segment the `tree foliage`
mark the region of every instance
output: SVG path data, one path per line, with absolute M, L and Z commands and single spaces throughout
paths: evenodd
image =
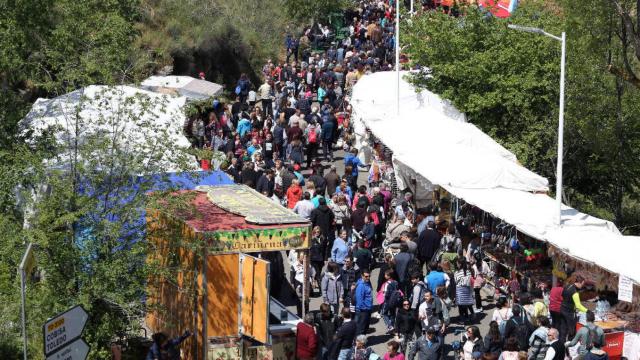
M 11 305 L 0 310 L 2 325 L 15 324 L 11 327 L 0 328 L 4 343 L 12 345 L 19 336 L 19 284 L 15 269 L 27 242 L 35 243 L 40 280 L 29 284 L 27 294 L 28 329 L 30 358 L 43 358 L 41 328 L 47 318 L 76 304 L 83 304 L 91 316 L 84 337 L 92 346 L 91 358 L 109 358 L 111 341 L 139 336 L 145 312 L 144 303 L 146 278 L 155 270 L 146 264 L 148 246 L 144 239 L 145 228 L 144 209 L 160 196 L 149 197 L 146 192 L 159 186 L 171 190 L 164 173 L 169 162 L 181 169 L 188 169 L 190 159 L 182 149 L 176 147 L 171 130 L 155 119 L 168 113 L 165 96 L 125 95 L 118 87 L 107 87 L 90 98 L 84 96 L 81 89 L 78 104 L 71 111 L 54 114 L 64 116 L 66 128 L 51 127 L 40 133 L 34 133 L 25 144 L 49 144 L 47 150 L 30 149 L 39 156 L 25 158 L 29 165 L 13 169 L 17 175 L 8 179 L 20 188 L 21 209 L 30 209 L 23 218 L 16 216 L 2 219 L 0 228 L 6 234 L 0 263 L 6 264 L 9 275 L 0 279 L 0 293 Z M 36 122 L 40 116 L 51 116 L 56 109 L 48 109 L 46 115 L 34 114 Z M 22 229 L 23 221 L 30 225 Z M 93 116 L 85 116 L 89 110 Z
M 614 220 L 622 227 L 635 225 L 629 215 L 636 213 L 640 164 L 638 149 L 640 138 L 638 121 L 637 89 L 610 73 L 610 64 L 624 62 L 625 46 L 622 37 L 623 30 L 610 4 L 597 1 L 566 0 L 556 4 L 538 1 L 529 1 L 521 4 L 514 16 L 507 20 L 493 18 L 474 8 L 467 9 L 465 17 L 455 18 L 436 12 L 428 12 L 412 19 L 403 41 L 413 63 L 431 69 L 412 78 L 414 82 L 451 100 L 456 107 L 467 114 L 469 120 L 514 152 L 525 166 L 555 182 L 560 56 L 560 43 L 547 37 L 510 30 L 505 26 L 509 23 L 537 27 L 556 35 L 568 28 L 565 122 L 564 199 L 571 205 L 595 215 Z
M 350 6 L 351 2 L 350 0 L 284 0 L 285 7 L 288 15 L 293 18 L 306 20 L 325 21 L 332 13 L 345 11 Z
M 283 10 L 285 0 L 267 1 L 237 0 L 191 0 L 187 1 L 169 0 L 143 0 L 141 20 L 137 25 L 141 34 L 137 41 L 138 47 L 150 54 L 157 66 L 172 65 L 175 73 L 196 76 L 200 71 L 205 72 L 207 79 L 226 84 L 230 87 L 234 86 L 241 73 L 247 73 L 257 82 L 260 69 L 268 58 L 277 58 L 282 47 L 285 30 L 293 26 L 298 19 L 289 18 Z

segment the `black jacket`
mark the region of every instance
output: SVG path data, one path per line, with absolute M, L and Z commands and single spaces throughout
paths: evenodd
M 359 231 L 361 231 L 364 225 L 366 215 L 367 215 L 366 209 L 360 208 L 358 208 L 352 213 L 351 218 L 351 222 L 354 230 Z
M 268 197 L 269 197 L 273 196 L 273 192 L 275 184 L 274 178 L 270 180 L 267 176 L 263 174 L 258 180 L 256 187 L 256 191 L 260 193 L 266 192 Z
M 235 183 L 241 183 L 241 177 L 239 171 L 235 167 L 231 166 L 228 169 L 227 167 L 226 173 L 230 175 Z
M 493 340 L 488 334 L 484 339 L 484 347 L 486 352 L 492 353 L 498 355 L 498 357 L 502 350 L 504 342 L 501 337 L 498 341 Z
M 441 236 L 436 230 L 427 228 L 419 234 L 417 244 L 418 245 L 417 250 L 418 254 L 423 260 L 430 261 L 434 255 L 437 251 L 440 245 Z
M 249 186 L 255 189 L 256 185 L 257 174 L 254 170 L 253 168 L 246 168 L 241 171 L 241 176 L 242 184 Z
M 353 345 L 356 335 L 356 323 L 353 319 L 348 322 L 343 323 L 337 331 L 334 338 L 331 348 L 329 359 L 337 359 L 339 351 L 342 349 L 350 349 Z
M 325 205 L 321 205 L 312 211 L 310 217 L 313 226 L 319 226 L 323 235 L 324 235 L 326 239 L 330 240 L 335 237 L 330 235 L 332 235 L 334 215 L 332 211 Z
M 534 327 L 526 317 L 519 316 L 510 318 L 505 326 L 504 340 L 512 336 L 516 337 L 518 341 L 520 351 L 527 351 L 529 347 L 529 338 L 535 329 Z M 519 333 L 518 328 L 522 323 L 526 329 L 526 333 Z
M 396 331 L 400 334 L 411 334 L 414 332 L 417 320 L 414 311 L 410 310 L 405 310 L 401 305 L 397 312 L 395 322 L 395 327 Z
M 319 194 L 324 196 L 326 189 L 326 182 L 324 178 L 319 175 L 315 174 L 313 174 L 307 179 L 314 183 L 315 187 L 320 189 Z

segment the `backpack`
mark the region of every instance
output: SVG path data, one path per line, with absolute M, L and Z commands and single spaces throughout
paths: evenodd
M 527 326 L 527 322 L 526 317 L 522 317 L 520 324 L 515 318 L 509 319 L 516 325 L 515 334 L 516 338 L 517 338 L 520 350 L 523 351 L 528 348 L 528 340 L 530 335 L 529 332 L 529 327 Z
M 308 135 L 308 142 L 311 143 L 317 143 L 317 133 L 315 127 L 312 127 L 309 132 Z
M 388 310 L 392 310 L 396 308 L 401 303 L 404 298 L 404 294 L 400 289 L 396 289 L 393 293 L 389 299 L 387 304 L 385 304 L 385 309 Z
M 597 327 L 592 328 L 588 327 L 587 326 L 588 331 L 587 342 L 584 347 L 588 350 L 591 350 L 592 348 L 597 347 L 596 344 L 600 346 L 603 344 L 597 344 L 600 342 L 599 339 L 600 337 L 597 331 Z
M 421 281 L 416 284 L 420 287 L 420 291 L 418 297 L 418 306 L 424 302 L 424 294 L 428 289 L 426 285 Z M 413 297 L 414 293 L 412 289 L 411 294 L 409 301 L 413 303 Z

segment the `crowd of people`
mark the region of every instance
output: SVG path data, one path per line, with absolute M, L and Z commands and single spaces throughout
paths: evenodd
M 507 294 L 495 295 L 496 305 L 488 333 L 483 337 L 478 326 L 483 307 L 482 290 L 492 272 L 483 258 L 479 239 L 464 222 L 439 218 L 433 208 L 417 209 L 411 192 L 393 194 L 391 180 L 393 169 L 383 146 L 374 146 L 372 163 L 366 166 L 360 159 L 351 122 L 350 92 L 354 84 L 366 73 L 393 69 L 394 29 L 394 1 L 360 1 L 358 11 L 346 15 L 348 35 L 339 41 L 328 27 L 315 24 L 298 34 L 289 34 L 285 42 L 286 58 L 278 63 L 270 61 L 263 67 L 261 84 L 255 86 L 244 73 L 235 87 L 235 100 L 231 105 L 215 101 L 206 115 L 190 117 L 184 129 L 196 147 L 225 152 L 226 156 L 221 166 L 235 181 L 249 186 L 311 221 L 313 228 L 308 258 L 311 268 L 305 269 L 305 252 L 289 251 L 290 280 L 298 296 L 298 314 L 306 314 L 297 328 L 296 356 L 300 359 L 369 359 L 377 356 L 367 344 L 372 317 L 383 321 L 390 339 L 384 360 L 440 360 L 452 351 L 461 360 L 563 360 L 568 347 L 580 343 L 579 358 L 602 359 L 603 334 L 593 323 L 593 313 L 586 313 L 588 324 L 575 335 L 575 310 L 586 311 L 574 297 L 583 279 L 564 288 L 540 289 L 538 302 L 515 288 Z M 445 345 L 445 336 L 459 327 L 466 330 L 457 341 Z M 344 150 L 344 172 L 338 173 L 334 153 L 338 149 Z M 316 309 L 309 309 L 309 295 L 321 297 L 322 305 Z M 422 11 L 429 11 L 438 4 L 423 0 Z M 371 271 L 379 268 L 378 284 L 371 284 Z M 358 181 L 361 169 L 368 171 L 367 181 Z

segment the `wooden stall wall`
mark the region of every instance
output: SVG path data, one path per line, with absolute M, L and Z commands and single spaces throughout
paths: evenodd
M 151 266 L 152 270 L 149 276 L 147 286 L 147 311 L 146 323 L 152 332 L 161 331 L 172 337 L 181 335 L 187 330 L 195 332 L 194 336 L 187 339 L 181 348 L 185 354 L 185 358 L 193 358 L 199 349 L 198 345 L 202 340 L 202 334 L 196 330 L 199 316 L 196 312 L 199 295 L 197 280 L 199 271 L 198 261 L 199 257 L 191 250 L 196 242 L 196 235 L 193 230 L 183 224 L 155 211 L 149 210 L 147 214 L 147 240 L 150 244 L 150 250 L 147 257 L 147 261 Z

